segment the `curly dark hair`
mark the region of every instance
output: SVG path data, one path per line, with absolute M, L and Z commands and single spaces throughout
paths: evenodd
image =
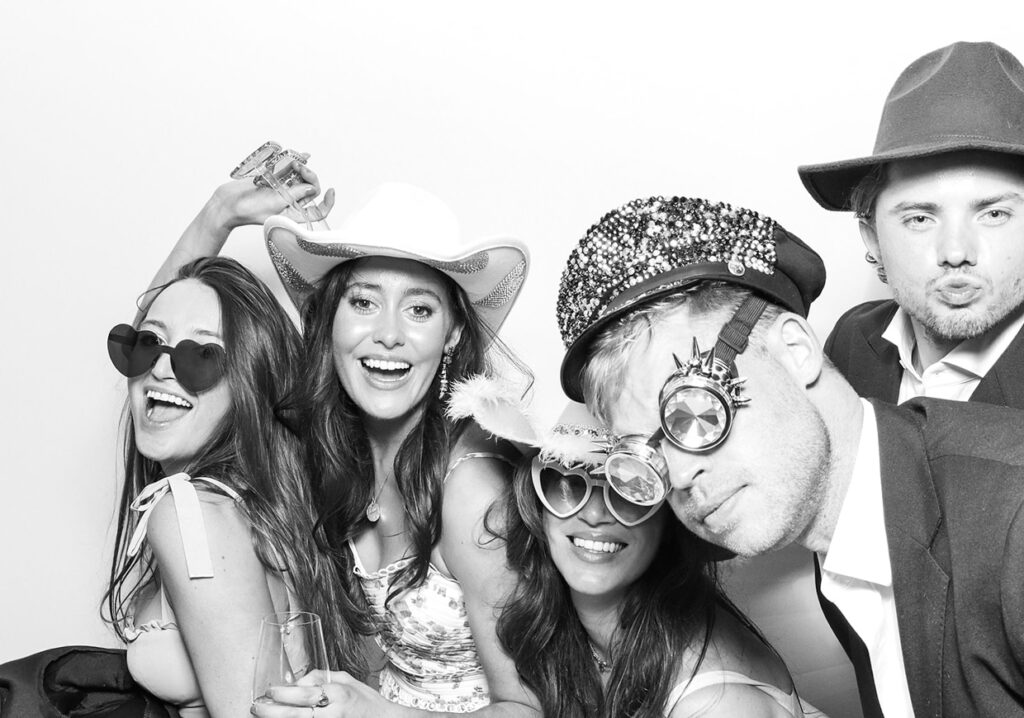
M 304 468 L 303 440 L 296 433 L 295 392 L 302 365 L 301 342 L 297 330 L 266 286 L 238 262 L 228 258 L 214 257 L 198 259 L 181 267 L 175 279 L 157 290 L 157 294 L 179 280 L 194 279 L 213 289 L 219 298 L 227 368 L 225 379 L 230 391 L 230 410 L 201 449 L 187 464 L 186 471 L 193 476 L 213 476 L 241 494 L 240 507 L 252 525 L 252 538 L 257 555 L 268 570 L 282 572 L 304 608 L 322 615 L 331 661 L 346 666 L 341 646 L 351 644 L 336 608 L 341 599 L 331 560 L 318 549 L 314 534 L 314 510 Z M 104 616 L 124 640 L 123 625 L 141 591 L 158 579 L 158 569 L 150 550 L 128 557 L 127 546 L 140 518 L 129 506 L 146 486 L 164 476 L 159 464 L 139 453 L 128 405 L 123 418 L 125 479 L 120 501 L 114 553 L 104 604 Z

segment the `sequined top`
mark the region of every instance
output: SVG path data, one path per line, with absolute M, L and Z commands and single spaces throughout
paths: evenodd
M 460 713 L 470 712 L 489 704 L 490 700 L 487 682 L 470 628 L 462 589 L 457 581 L 446 576 L 431 564 L 422 584 L 401 592 L 385 605 L 394 577 L 414 560 L 408 556 L 371 573 L 365 569 L 351 540 L 349 546 L 354 558 L 354 571 L 359 579 L 371 611 L 380 628 L 376 638 L 388 661 L 380 675 L 380 692 L 385 698 L 401 705 L 427 710 Z M 451 465 L 448 474 L 463 461 L 478 458 L 489 458 L 511 463 L 502 455 L 480 452 L 465 455 Z

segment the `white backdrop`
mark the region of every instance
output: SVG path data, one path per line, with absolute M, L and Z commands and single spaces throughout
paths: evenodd
M 511 234 L 523 238 L 534 251 L 530 277 L 502 335 L 536 372 L 535 407 L 552 420 L 563 404 L 556 377 L 562 350 L 552 312 L 561 266 L 573 243 L 606 211 L 640 195 L 682 194 L 729 201 L 767 213 L 816 247 L 826 259 L 830 281 L 810 318 L 823 337 L 843 308 L 885 292 L 867 266 L 852 218 L 820 210 L 798 184 L 795 165 L 869 153 L 882 103 L 899 70 L 924 52 L 959 39 L 990 39 L 1022 54 L 1020 3 L 860 3 L 845 13 L 820 3 L 665 3 L 536 2 L 246 3 L 11 2 L 0 8 L 0 126 L 3 227 L 0 482 L 0 662 L 56 644 L 113 642 L 97 613 L 108 567 L 116 496 L 117 428 L 125 384 L 107 361 L 103 340 L 110 325 L 133 317 L 135 300 L 182 229 L 238 160 L 267 138 L 312 153 L 311 164 L 340 195 L 336 223 L 352 201 L 386 178 L 417 182 L 450 201 L 470 235 Z M 737 570 L 739 594 L 786 656 L 805 694 L 837 715 L 854 715 L 850 679 L 817 615 L 805 553 L 791 551 Z M 226 248 L 275 283 L 257 230 L 237 232 Z

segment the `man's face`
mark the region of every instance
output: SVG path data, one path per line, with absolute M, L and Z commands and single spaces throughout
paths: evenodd
M 954 343 L 985 333 L 1024 302 L 1024 177 L 1018 160 L 991 153 L 971 152 L 896 162 L 889 167 L 887 184 L 876 200 L 874 228 L 862 224 L 862 234 L 869 250 L 881 259 L 896 301 L 935 342 Z
M 756 555 L 791 544 L 807 533 L 824 500 L 830 453 L 828 435 L 819 415 L 800 387 L 778 362 L 753 344 L 736 361 L 740 376 L 747 378 L 743 393 L 751 402 L 736 411 L 731 433 L 721 445 L 704 453 L 685 452 L 664 439 L 661 444 L 673 486 L 668 501 L 679 519 L 696 535 L 741 555 Z M 652 326 L 649 344 L 636 348 L 619 397 L 609 404 L 611 428 L 617 434 L 651 434 L 660 426 L 658 399 L 663 384 L 675 368 L 672 354 L 688 356 L 694 335 L 704 350 L 714 345 L 723 320 L 694 319 L 686 308 L 674 310 Z

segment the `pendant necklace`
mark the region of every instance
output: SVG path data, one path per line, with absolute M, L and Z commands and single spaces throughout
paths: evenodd
M 391 477 L 390 473 L 378 490 L 375 496 L 372 496 L 368 505 L 365 511 L 365 516 L 370 522 L 375 523 L 379 521 L 381 517 L 381 512 L 380 507 L 377 501 Z
M 610 673 L 611 666 L 610 657 L 609 660 L 602 659 L 592 642 L 588 642 L 593 659 L 600 674 Z

